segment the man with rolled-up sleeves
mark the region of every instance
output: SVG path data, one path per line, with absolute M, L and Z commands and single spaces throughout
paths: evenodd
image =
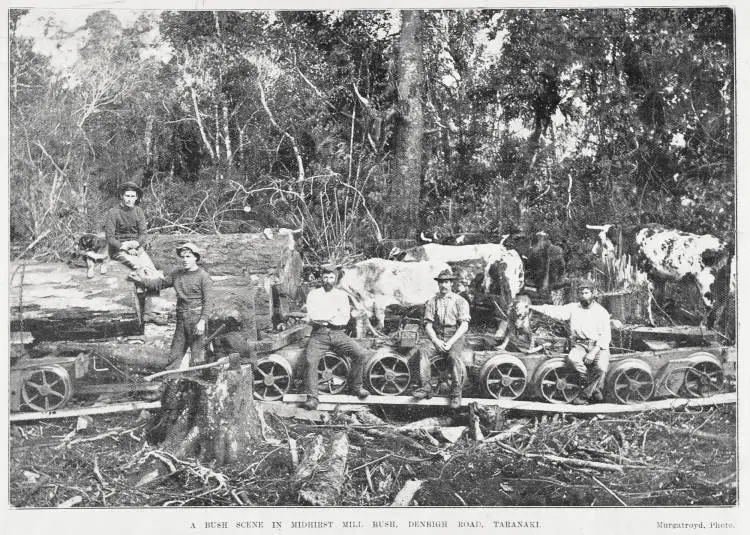
M 427 338 L 419 346 L 419 363 L 422 385 L 411 395 L 416 399 L 430 398 L 434 394 L 431 382 L 430 360 L 437 354 L 442 354 L 450 360 L 451 370 L 450 408 L 458 408 L 461 404 L 461 397 L 464 379 L 460 362 L 465 339 L 465 334 L 468 330 L 470 319 L 470 309 L 467 300 L 452 291 L 452 283 L 456 279 L 451 270 L 445 269 L 435 279 L 438 284 L 438 293 L 426 303 L 424 316 Z

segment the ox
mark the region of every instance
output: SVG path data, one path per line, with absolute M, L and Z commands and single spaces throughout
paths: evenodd
M 524 269 L 522 260 L 517 251 L 501 248 L 485 258 L 484 287 L 485 294 L 500 295 L 503 309 L 515 298 L 524 286 Z
M 451 268 L 447 263 L 438 261 L 422 262 L 400 262 L 376 258 L 371 258 L 357 263 L 351 266 L 343 268 L 337 286 L 345 291 L 352 297 L 356 308 L 363 310 L 370 316 L 374 314 L 379 329 L 384 328 L 385 311 L 386 307 L 397 304 L 406 307 L 425 304 L 438 290 L 438 286 L 434 278 L 443 270 Z
M 554 289 L 563 279 L 565 268 L 564 250 L 550 241 L 546 232 L 541 231 L 530 237 L 523 234 L 504 235 L 502 242 L 507 248 L 516 250 L 524 261 L 524 270 L 535 288 L 539 291 L 545 291 L 551 288 Z
M 486 244 L 455 246 L 436 244 L 426 244 L 406 251 L 403 259 L 406 263 L 419 261 L 442 262 L 453 264 L 453 268 L 477 274 L 470 284 L 475 287 L 482 287 L 485 294 L 500 295 L 503 308 L 509 304 L 523 287 L 524 281 L 524 272 L 523 263 L 518 253 L 499 244 Z
M 720 271 L 725 271 L 731 255 L 726 243 L 711 235 L 698 235 L 664 227 L 660 225 L 649 225 L 639 228 L 625 229 L 616 225 L 608 224 L 604 225 L 587 225 L 588 229 L 599 231 L 597 242 L 591 251 L 601 258 L 623 258 L 628 255 L 634 263 L 638 279 L 648 281 L 649 289 L 658 295 L 663 294 L 665 281 L 692 280 L 698 289 L 704 304 L 711 310 L 719 293 L 714 286 Z M 653 318 L 649 307 L 650 320 L 653 324 Z
M 367 258 L 380 258 L 394 260 L 399 260 L 403 257 L 404 251 L 418 245 L 417 240 L 406 238 L 385 238 L 375 242 L 371 243 L 366 246 L 364 251 Z
M 456 246 L 437 244 L 426 244 L 406 250 L 403 259 L 404 262 L 425 261 L 454 262 L 481 259 L 485 260 L 490 256 L 497 255 L 506 250 L 505 246 L 498 244 L 484 243 L 480 244 Z
M 431 243 L 456 246 L 492 243 L 498 243 L 501 241 L 497 238 L 482 232 L 467 232 L 444 236 L 440 236 L 438 232 L 421 232 L 418 240 L 421 245 Z

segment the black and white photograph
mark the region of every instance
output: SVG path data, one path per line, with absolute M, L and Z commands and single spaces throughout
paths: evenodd
M 730 4 L 639 5 L 311 6 L 227 6 L 208 1 L 180 6 L 110 4 L 58 7 L 7 6 L 7 231 L 8 361 L 7 510 L 19 522 L 10 534 L 45 528 L 68 534 L 97 527 L 116 533 L 284 533 L 297 531 L 601 533 L 580 515 L 595 515 L 615 533 L 731 533 L 739 530 L 740 422 L 738 418 L 739 256 L 740 78 L 738 9 Z M 135 518 L 145 513 L 157 523 L 104 524 L 97 512 Z M 629 529 L 623 511 L 639 512 Z

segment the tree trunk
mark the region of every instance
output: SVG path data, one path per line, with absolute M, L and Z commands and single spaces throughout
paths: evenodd
M 390 235 L 399 236 L 410 236 L 415 234 L 418 225 L 421 185 L 425 171 L 424 134 L 423 90 L 425 78 L 422 49 L 423 12 L 418 10 L 401 10 L 402 24 L 399 41 L 397 64 L 397 83 L 401 116 L 395 131 L 395 176 L 390 194 L 390 205 L 393 209 Z
M 150 423 L 148 435 L 149 443 L 158 446 L 158 450 L 179 459 L 193 458 L 204 464 L 211 462 L 220 465 L 250 462 L 254 444 L 268 440 L 268 429 L 265 423 L 262 410 L 253 397 L 253 375 L 251 366 L 244 366 L 240 369 L 219 369 L 216 380 L 212 382 L 191 378 L 180 378 L 168 381 L 162 397 L 162 409 Z M 166 464 L 156 459 L 144 467 L 134 479 L 134 486 L 143 486 L 168 473 Z

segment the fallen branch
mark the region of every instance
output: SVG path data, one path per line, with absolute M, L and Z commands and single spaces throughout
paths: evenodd
M 652 422 L 653 425 L 663 428 L 671 433 L 710 440 L 727 441 L 732 441 L 735 439 L 728 435 L 724 435 L 716 434 L 695 430 L 678 428 L 669 426 L 660 422 Z
M 623 470 L 623 466 L 614 464 L 590 461 L 568 457 L 562 457 L 550 454 L 521 453 L 525 456 L 531 458 L 541 458 L 546 460 L 580 468 L 592 468 L 602 470 L 622 472 Z
M 509 438 L 525 427 L 525 424 L 518 423 L 503 431 L 495 435 L 484 440 L 483 444 L 490 444 L 505 440 L 505 439 Z
M 349 442 L 346 432 L 339 432 L 333 436 L 323 456 L 316 466 L 317 471 L 313 477 L 303 483 L 299 491 L 299 499 L 303 503 L 315 506 L 333 506 L 338 505 L 340 496 L 344 485 L 346 463 L 348 458 Z
M 57 508 L 70 508 L 82 502 L 82 497 L 79 495 L 77 495 L 57 505 Z
M 623 501 L 617 494 L 592 475 L 590 477 L 592 478 L 594 482 L 598 484 L 600 486 L 611 495 L 620 503 L 624 506 L 628 507 L 628 504 Z
M 421 480 L 410 480 L 405 483 L 403 488 L 399 491 L 391 505 L 391 507 L 404 507 L 409 505 L 417 491 L 419 490 L 424 482 Z

